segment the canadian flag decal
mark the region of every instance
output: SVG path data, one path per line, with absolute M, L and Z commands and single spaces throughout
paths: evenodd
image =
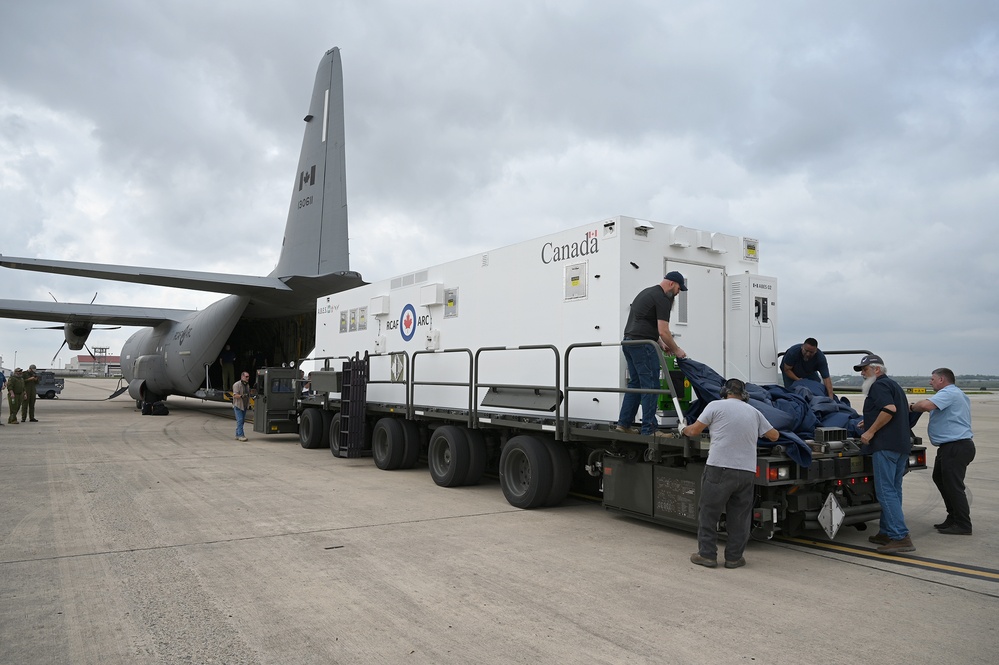
M 299 185 L 299 191 L 303 190 L 304 186 L 312 186 L 315 182 L 315 174 L 316 166 L 312 165 L 311 169 L 300 172 Z

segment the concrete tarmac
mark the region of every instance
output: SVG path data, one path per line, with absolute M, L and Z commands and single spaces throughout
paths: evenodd
M 380 472 L 369 459 L 337 460 L 326 450 L 303 450 L 295 436 L 253 434 L 247 444 L 235 441 L 231 408 L 171 397 L 168 417 L 141 416 L 125 396 L 108 402 L 114 382 L 68 379 L 61 399 L 37 401 L 37 423 L 0 426 L 0 664 L 282 663 L 721 663 L 994 663 L 999 649 L 999 479 L 999 395 L 973 396 L 977 456 L 968 473 L 974 536 L 939 536 L 931 526 L 945 516 L 929 470 L 908 475 L 904 487 L 905 515 L 918 551 L 912 556 L 873 556 L 865 533 L 846 526 L 834 546 L 802 539 L 749 544 L 746 568 L 709 570 L 690 564 L 694 535 L 607 513 L 596 503 L 571 498 L 561 507 L 523 512 L 508 505 L 494 478 L 477 487 L 446 489 L 435 486 L 424 465 L 408 471 Z M 925 416 L 916 431 L 925 436 Z

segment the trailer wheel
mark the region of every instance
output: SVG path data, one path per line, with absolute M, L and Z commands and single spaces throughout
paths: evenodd
M 340 447 L 341 414 L 338 412 L 332 416 L 330 423 L 329 432 L 330 450 L 334 457 L 342 457 Z
M 402 426 L 396 418 L 387 417 L 379 419 L 373 428 L 371 448 L 375 464 L 381 470 L 397 470 L 401 465 L 405 451 L 405 435 Z
M 480 482 L 485 470 L 486 465 L 487 451 L 485 439 L 481 431 L 474 429 L 462 428 L 467 438 L 469 453 L 469 467 L 463 485 L 476 485 Z
M 49 390 L 44 394 L 44 398 L 49 399 L 54 399 L 56 395 L 55 391 L 51 390 Z
M 420 426 L 413 420 L 403 419 L 399 422 L 403 429 L 404 435 L 404 449 L 403 458 L 399 468 L 402 469 L 410 469 L 414 467 L 418 460 L 422 445 Z
M 461 485 L 465 480 L 468 474 L 469 462 L 469 449 L 467 436 L 462 432 L 460 428 L 452 425 L 444 425 L 436 429 L 431 437 L 428 450 L 428 464 L 432 478 L 437 485 L 444 487 L 456 487 Z
M 501 487 L 508 502 L 515 507 L 527 509 L 539 507 L 547 500 L 551 492 L 553 479 L 552 457 L 547 447 L 543 441 L 531 435 L 519 435 L 509 440 L 503 449 L 499 465 L 499 475 Z
M 320 409 L 323 418 L 322 425 L 323 439 L 319 446 L 321 448 L 328 448 L 330 445 L 330 428 L 333 416 L 333 413 L 325 409 Z
M 552 487 L 544 503 L 545 506 L 557 506 L 567 497 L 572 481 L 572 471 L 570 454 L 565 445 L 557 441 L 545 439 L 544 442 L 550 454 L 552 463 Z
M 301 414 L 299 426 L 299 430 L 301 446 L 306 449 L 313 449 L 321 447 L 323 439 L 326 434 L 323 424 L 324 420 L 321 410 L 316 408 L 307 408 Z

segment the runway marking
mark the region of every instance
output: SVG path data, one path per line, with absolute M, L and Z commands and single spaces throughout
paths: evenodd
M 800 538 L 775 537 L 774 540 L 798 545 L 808 548 L 835 552 L 854 557 L 878 560 L 903 566 L 935 571 L 957 576 L 995 582 L 999 582 L 999 570 L 984 567 L 926 558 L 908 554 L 892 555 L 879 553 L 874 550 L 862 546 L 836 543 L 829 541 Z

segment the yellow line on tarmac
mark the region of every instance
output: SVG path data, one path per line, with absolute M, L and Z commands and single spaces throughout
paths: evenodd
M 809 548 L 835 552 L 851 556 L 878 560 L 905 566 L 937 571 L 949 574 L 990 581 L 999 582 L 999 570 L 982 567 L 920 557 L 909 554 L 893 555 L 879 553 L 872 549 L 854 545 L 848 545 L 827 541 L 799 538 L 776 537 L 777 541 L 800 545 Z

